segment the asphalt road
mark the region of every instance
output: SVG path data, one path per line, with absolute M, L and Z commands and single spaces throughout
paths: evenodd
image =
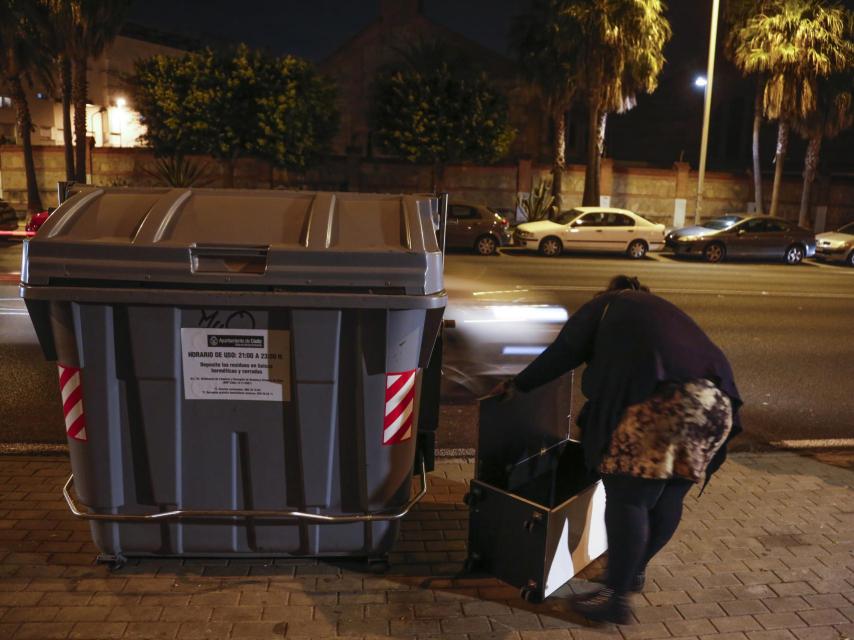
M 569 255 L 551 259 L 512 250 L 497 258 L 455 255 L 447 262 L 447 273 L 497 283 L 507 290 L 516 289 L 544 295 L 544 301 L 564 304 L 571 313 L 620 272 L 633 275 L 692 316 L 729 357 L 745 402 L 742 416 L 747 432 L 759 440 L 803 447 L 838 445 L 854 446 L 854 269 L 809 262 L 795 267 L 778 264 L 744 263 L 709 264 L 675 259 L 665 253 L 635 262 L 622 257 Z
M 512 250 L 490 259 L 459 253 L 447 257 L 446 273 L 473 283 L 484 290 L 497 287 L 523 292 L 528 301 L 557 302 L 571 311 L 585 302 L 616 273 L 636 275 L 647 285 L 688 312 L 729 355 L 746 404 L 743 413 L 746 430 L 756 439 L 796 446 L 854 446 L 854 269 L 812 263 L 791 267 L 780 264 L 737 263 L 709 264 L 675 260 L 660 254 L 637 262 L 620 257 L 568 255 L 550 259 Z M 20 265 L 20 245 L 0 246 L 0 442 L 64 442 L 55 366 L 44 361 L 15 285 Z M 443 447 L 472 447 L 472 432 L 468 425 L 450 424 L 439 440 Z M 443 413 L 445 420 L 471 422 L 471 407 L 448 407 Z

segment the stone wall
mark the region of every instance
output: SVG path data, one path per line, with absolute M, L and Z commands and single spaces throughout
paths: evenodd
M 284 188 L 361 191 L 366 192 L 429 192 L 433 187 L 433 167 L 386 161 L 371 161 L 345 157 L 332 157 L 321 167 L 301 175 L 273 169 L 265 162 L 241 159 L 236 165 L 235 186 L 249 188 Z M 653 220 L 676 226 L 693 221 L 696 203 L 697 175 L 686 163 L 677 163 L 669 169 L 616 165 L 609 159 L 603 159 L 601 180 L 602 203 L 633 210 Z M 550 167 L 522 160 L 517 163 L 490 166 L 454 165 L 445 168 L 440 185 L 456 200 L 512 209 L 519 192 L 529 192 L 538 181 L 550 175 Z M 159 181 L 147 173 L 155 160 L 147 149 L 93 148 L 90 158 L 90 182 L 103 186 L 154 186 Z M 847 176 L 821 176 L 814 185 L 811 215 L 817 229 L 834 228 L 854 219 L 854 178 Z M 704 192 L 703 219 L 728 212 L 752 211 L 752 180 L 748 174 L 707 172 Z M 21 147 L 0 145 L 0 196 L 21 212 L 25 209 L 26 189 Z M 38 146 L 34 151 L 37 174 L 45 206 L 56 206 L 56 182 L 64 179 L 64 156 L 62 147 Z M 780 215 L 788 219 L 797 219 L 802 185 L 799 175 L 786 177 L 781 190 Z M 563 181 L 564 207 L 578 206 L 581 202 L 584 180 L 584 165 L 569 165 Z M 209 186 L 221 186 L 221 167 L 209 159 L 197 158 L 208 166 Z M 768 179 L 763 187 L 767 206 L 771 185 Z

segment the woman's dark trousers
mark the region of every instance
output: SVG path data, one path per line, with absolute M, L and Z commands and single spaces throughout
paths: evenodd
M 684 479 L 653 480 L 619 475 L 602 475 L 606 496 L 605 521 L 608 539 L 608 568 L 606 584 L 618 594 L 624 595 L 630 590 L 636 575 L 644 571 L 649 560 L 664 547 L 676 531 L 681 518 L 684 498 L 694 483 Z

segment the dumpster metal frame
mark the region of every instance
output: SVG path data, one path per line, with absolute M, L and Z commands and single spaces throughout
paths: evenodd
M 75 475 L 71 474 L 62 489 L 63 496 L 72 515 L 79 519 L 118 522 L 143 522 L 177 520 L 185 518 L 224 518 L 239 517 L 273 519 L 288 519 L 321 523 L 343 523 L 388 521 L 402 519 L 426 495 L 428 487 L 426 465 L 422 457 L 420 473 L 421 488 L 418 493 L 399 509 L 394 511 L 384 511 L 362 514 L 315 514 L 293 510 L 224 510 L 180 509 L 149 514 L 101 514 L 82 510 L 71 494 Z

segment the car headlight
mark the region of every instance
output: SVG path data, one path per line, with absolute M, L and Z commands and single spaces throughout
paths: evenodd
M 517 234 L 519 238 L 524 239 L 534 239 L 535 237 L 533 233 L 524 231 L 517 231 Z

